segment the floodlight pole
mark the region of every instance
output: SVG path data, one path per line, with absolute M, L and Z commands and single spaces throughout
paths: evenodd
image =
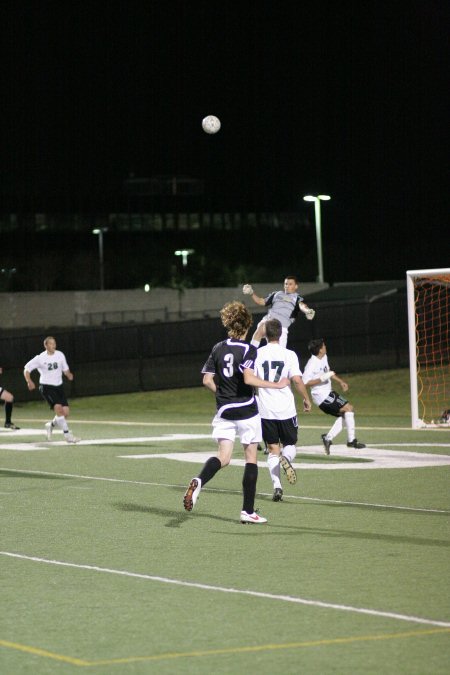
M 330 200 L 330 196 L 326 195 L 319 195 L 315 196 L 307 195 L 302 198 L 306 201 L 313 201 L 315 209 L 315 218 L 316 240 L 317 250 L 318 272 L 317 281 L 320 283 L 324 283 L 323 263 L 322 248 L 321 223 L 321 209 L 320 202 Z
M 98 235 L 99 249 L 99 260 L 100 282 L 100 290 L 104 291 L 104 264 L 103 241 L 103 234 L 109 230 L 106 226 L 102 228 L 97 228 L 91 231 L 93 234 Z
M 181 256 L 182 258 L 182 263 L 183 267 L 186 267 L 187 265 L 188 260 L 188 256 L 196 252 L 192 249 L 182 249 L 180 250 L 176 250 L 174 253 L 175 256 Z

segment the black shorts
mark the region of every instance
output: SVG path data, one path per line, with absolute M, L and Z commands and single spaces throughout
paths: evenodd
M 69 405 L 65 394 L 63 385 L 55 386 L 51 385 L 41 384 L 39 387 L 39 392 L 52 410 L 57 403 L 63 406 L 67 406 Z
M 284 446 L 289 445 L 295 445 L 298 437 L 298 427 L 297 416 L 283 420 L 262 419 L 262 430 L 263 440 L 268 444 L 276 444 L 280 443 Z
M 342 407 L 346 405 L 348 401 L 336 392 L 332 390 L 327 397 L 318 407 L 325 413 L 337 417 L 341 416 L 342 414 L 340 411 Z

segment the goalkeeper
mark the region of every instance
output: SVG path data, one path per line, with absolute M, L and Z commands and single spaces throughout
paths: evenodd
M 315 311 L 307 306 L 303 298 L 297 293 L 298 285 L 298 279 L 294 276 L 287 276 L 284 281 L 284 291 L 274 291 L 264 298 L 260 297 L 254 293 L 252 286 L 249 284 L 243 285 L 243 294 L 250 295 L 255 303 L 270 308 L 267 314 L 258 324 L 256 330 L 252 337 L 251 344 L 258 348 L 262 339 L 266 337 L 265 324 L 268 319 L 278 319 L 282 326 L 282 334 L 279 341 L 280 345 L 286 348 L 288 335 L 288 329 L 295 320 L 300 311 L 305 314 L 306 318 L 310 320 L 314 319 Z
M 304 369 L 302 378 L 305 385 L 311 387 L 311 393 L 314 403 L 325 413 L 337 418 L 329 431 L 321 436 L 326 454 L 329 455 L 332 441 L 342 430 L 345 422 L 347 434 L 347 448 L 365 449 L 365 444 L 358 442 L 355 436 L 355 422 L 353 406 L 342 396 L 332 389 L 331 379 L 338 383 L 344 393 L 348 391 L 348 384 L 336 375 L 329 367 L 326 346 L 322 338 L 310 340 L 308 346 L 311 356 Z

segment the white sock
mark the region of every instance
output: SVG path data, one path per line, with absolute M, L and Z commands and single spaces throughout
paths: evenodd
M 56 416 L 55 414 L 55 417 L 53 421 L 53 424 L 65 432 L 65 433 L 69 431 L 68 424 L 67 426 L 66 418 L 63 416 Z
M 343 427 L 343 421 L 342 417 L 337 417 L 333 425 L 325 437 L 327 440 L 331 440 L 337 436 L 341 431 Z
M 281 488 L 280 473 L 279 455 L 274 453 L 270 453 L 267 458 L 267 463 L 272 481 L 274 489 Z
M 345 422 L 347 430 L 347 440 L 348 442 L 352 442 L 355 438 L 355 424 L 354 413 L 352 412 L 346 412 L 344 415 Z
M 287 458 L 290 462 L 291 463 L 293 462 L 295 458 L 297 453 L 296 446 L 294 445 L 288 445 L 283 447 L 282 451 L 282 455 Z

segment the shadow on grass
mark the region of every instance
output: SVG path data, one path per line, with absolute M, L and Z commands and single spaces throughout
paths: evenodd
M 73 481 L 73 477 L 62 476 L 54 475 L 46 475 L 42 473 L 36 472 L 18 471 L 12 470 L 0 469 L 0 476 L 22 478 L 29 478 L 43 480 L 62 480 L 64 481 L 69 480 Z
M 443 547 L 450 547 L 450 541 L 388 534 L 371 532 L 356 532 L 352 530 L 327 529 L 302 526 L 285 525 L 270 519 L 269 524 L 255 528 L 253 527 L 248 528 L 262 533 L 266 536 L 293 535 L 306 535 L 330 537 L 341 539 L 358 539 L 368 541 L 379 541 L 385 543 Z M 177 511 L 127 502 L 115 502 L 114 506 L 123 511 L 128 512 L 147 513 L 169 519 L 165 527 L 179 527 L 191 518 L 212 520 L 240 525 L 238 518 L 229 518 L 210 513 L 204 513 L 197 511 L 191 514 L 181 510 Z M 218 534 L 231 534 L 228 532 L 221 532 Z M 241 532 L 247 536 L 246 532 Z
M 314 498 L 309 498 L 303 502 L 302 506 L 307 506 L 322 507 L 359 509 L 379 512 L 400 513 L 403 515 L 408 515 L 415 516 L 419 515 L 430 516 L 443 516 L 448 518 L 450 512 L 446 510 L 428 510 L 424 507 L 403 507 L 395 505 L 390 506 L 386 505 L 382 505 L 346 502 L 338 503 L 322 501 L 318 497 L 316 502 Z M 291 506 L 298 506 L 298 501 L 289 501 L 289 496 L 286 495 L 283 499 L 283 504 Z M 263 501 L 273 501 L 269 495 L 259 494 L 256 496 Z
M 131 512 L 146 513 L 158 516 L 169 518 L 166 527 L 178 527 L 193 517 L 198 518 L 204 518 L 221 521 L 222 522 L 236 523 L 236 519 L 228 518 L 214 514 L 208 513 L 203 513 L 196 511 L 195 514 L 184 511 L 180 503 L 180 511 L 177 511 L 127 502 L 117 502 L 113 504 L 114 507 L 126 512 Z

